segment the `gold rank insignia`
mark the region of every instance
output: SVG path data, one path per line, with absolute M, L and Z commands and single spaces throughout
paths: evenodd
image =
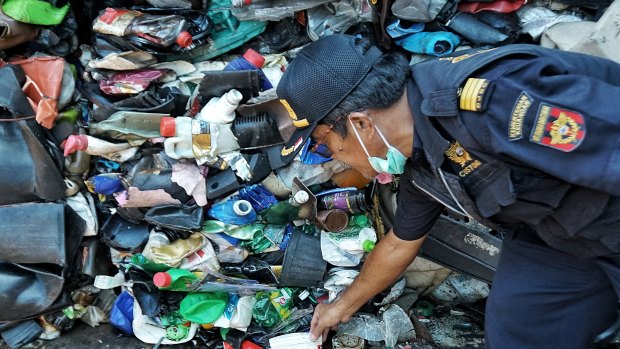
M 471 173 L 481 165 L 482 165 L 482 162 L 476 159 L 473 159 L 471 155 L 462 147 L 458 141 L 453 141 L 445 152 L 445 154 L 449 160 L 459 165 L 463 169 L 458 173 L 460 177 L 465 177 Z
M 466 82 L 461 91 L 459 107 L 462 110 L 467 110 L 472 111 L 479 112 L 483 110 L 483 106 L 484 96 L 486 92 L 489 85 L 489 80 L 485 79 L 473 78 L 469 78 Z

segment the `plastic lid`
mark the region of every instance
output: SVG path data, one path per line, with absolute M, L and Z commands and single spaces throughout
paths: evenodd
M 158 287 L 166 287 L 170 286 L 172 282 L 172 278 L 170 274 L 166 272 L 159 272 L 154 275 L 153 280 L 154 284 Z
M 86 150 L 88 146 L 88 137 L 85 135 L 70 135 L 66 140 L 64 146 L 64 156 L 67 156 L 79 150 Z
M 176 42 L 180 47 L 185 48 L 191 45 L 193 41 L 192 35 L 188 32 L 186 31 L 182 31 L 177 37 Z
M 303 190 L 298 192 L 294 195 L 293 199 L 296 203 L 301 204 L 306 203 L 309 199 L 309 195 L 305 190 L 304 192 Z
M 140 254 L 136 254 L 131 257 L 131 263 L 137 265 L 141 265 L 145 263 L 146 261 L 146 257 L 143 256 L 145 255 Z
M 237 215 L 241 216 L 245 216 L 249 214 L 252 210 L 252 207 L 249 201 L 245 200 L 237 200 L 233 205 L 233 210 Z
M 362 214 L 358 214 L 360 215 L 355 215 L 353 219 L 354 224 L 361 227 L 365 227 L 368 223 L 369 220 L 367 216 Z
M 248 49 L 243 55 L 243 58 L 253 65 L 258 68 L 262 68 L 265 62 L 265 58 L 259 53 L 252 49 Z
M 171 137 L 175 136 L 176 130 L 176 121 L 174 117 L 162 117 L 160 123 L 160 134 L 164 137 Z
M 362 248 L 365 252 L 369 252 L 373 250 L 376 244 L 371 240 L 364 240 L 362 244 Z

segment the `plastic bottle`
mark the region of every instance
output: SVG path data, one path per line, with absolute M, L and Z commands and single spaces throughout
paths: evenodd
M 164 148 L 167 155 L 175 159 L 186 158 L 196 158 L 198 163 L 202 164 L 214 158 L 221 153 L 224 153 L 240 149 L 231 130 L 229 125 L 224 125 L 209 123 L 187 117 L 162 117 L 160 125 L 160 134 L 165 137 L 169 137 L 164 143 Z
M 233 0 L 232 2 L 233 6 L 231 13 L 241 21 L 254 20 L 266 21 L 267 20 L 276 21 L 286 17 L 292 17 L 296 11 L 300 11 L 314 7 L 324 3 L 329 2 L 329 0 L 271 0 Z
M 176 15 L 156 15 L 144 14 L 138 11 L 134 11 L 121 9 L 106 8 L 95 21 L 93 28 L 94 32 L 119 36 L 129 36 L 141 41 L 138 37 L 151 43 L 163 47 L 169 47 L 176 44 L 184 48 L 192 45 L 192 36 L 188 31 L 190 24 L 186 18 Z
M 250 70 L 254 70 L 258 71 L 260 76 L 261 82 L 261 91 L 265 91 L 274 87 L 261 69 L 265 62 L 265 58 L 260 54 L 252 49 L 248 49 L 241 57 L 238 57 L 231 61 L 224 69 L 224 71 Z
M 211 242 L 207 241 L 203 247 L 203 248 L 190 255 L 184 259 L 179 266 L 180 269 L 184 269 L 192 271 L 208 271 L 208 270 L 217 272 L 220 268 L 220 266 Z
M 226 224 L 241 225 L 250 224 L 256 220 L 256 213 L 249 201 L 243 200 L 228 200 L 228 201 L 217 203 L 209 210 L 208 214 L 212 217 Z
M 349 223 L 349 225 L 361 227 L 368 227 L 370 222 L 368 218 L 369 217 L 364 214 L 357 214 L 350 218 Z
M 199 119 L 206 122 L 218 124 L 228 124 L 233 122 L 236 116 L 235 111 L 243 97 L 239 91 L 232 89 L 221 97 L 212 97 L 199 114 Z
M 300 206 L 309 200 L 309 194 L 305 191 L 299 191 L 287 201 L 282 201 L 260 213 L 263 219 L 267 223 L 279 225 L 286 224 L 298 218 Z
M 156 273 L 153 277 L 153 282 L 160 290 L 183 291 L 190 291 L 193 283 L 200 280 L 201 273 L 194 273 L 184 269 L 173 269 L 168 269 L 168 271 Z
M 90 123 L 89 128 L 91 135 L 96 135 L 101 134 L 112 138 L 128 140 L 140 140 L 160 137 L 160 124 L 163 117 L 169 116 L 169 114 L 147 113 L 128 111 L 118 111 L 113 114 L 106 120 L 96 123 Z
M 90 155 L 94 155 L 103 157 L 107 159 L 121 163 L 134 157 L 139 147 L 133 147 L 128 143 L 113 143 L 102 140 L 95 137 L 84 135 L 72 135 L 67 138 L 64 147 L 64 156 L 67 156 L 76 152 L 77 151 L 83 151 Z
M 160 272 L 169 270 L 170 266 L 163 264 L 155 263 L 149 260 L 142 254 L 138 253 L 139 254 L 134 254 L 131 258 L 131 263 L 136 266 L 148 272 Z
M 169 241 L 165 233 L 155 231 L 150 234 L 149 239 L 142 253 L 145 257 L 153 262 L 161 264 L 165 264 L 172 267 L 178 266 L 183 260 L 183 259 L 199 250 L 204 246 L 206 239 L 201 233 L 195 233 L 186 239 L 179 239 L 173 242 Z

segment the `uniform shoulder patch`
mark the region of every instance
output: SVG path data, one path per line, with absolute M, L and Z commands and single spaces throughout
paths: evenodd
M 586 127 L 585 120 L 582 114 L 574 111 L 543 103 L 541 102 L 537 115 L 529 141 L 566 152 L 572 151 L 578 147 L 586 136 Z
M 459 103 L 459 108 L 462 110 L 466 110 L 478 112 L 486 110 L 486 106 L 494 85 L 490 85 L 489 80 L 477 78 L 468 78 L 461 91 Z

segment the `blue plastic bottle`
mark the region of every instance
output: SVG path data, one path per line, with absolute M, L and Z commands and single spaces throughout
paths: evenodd
M 256 221 L 257 216 L 255 211 L 250 202 L 243 200 L 228 200 L 228 201 L 217 203 L 209 210 L 208 215 L 226 224 L 239 225 L 245 225 Z
M 257 70 L 259 73 L 261 81 L 261 91 L 265 91 L 273 88 L 273 86 L 261 69 L 265 62 L 265 58 L 260 54 L 254 50 L 248 49 L 243 55 L 242 57 L 239 57 L 230 62 L 224 69 L 224 71 L 252 70 Z

